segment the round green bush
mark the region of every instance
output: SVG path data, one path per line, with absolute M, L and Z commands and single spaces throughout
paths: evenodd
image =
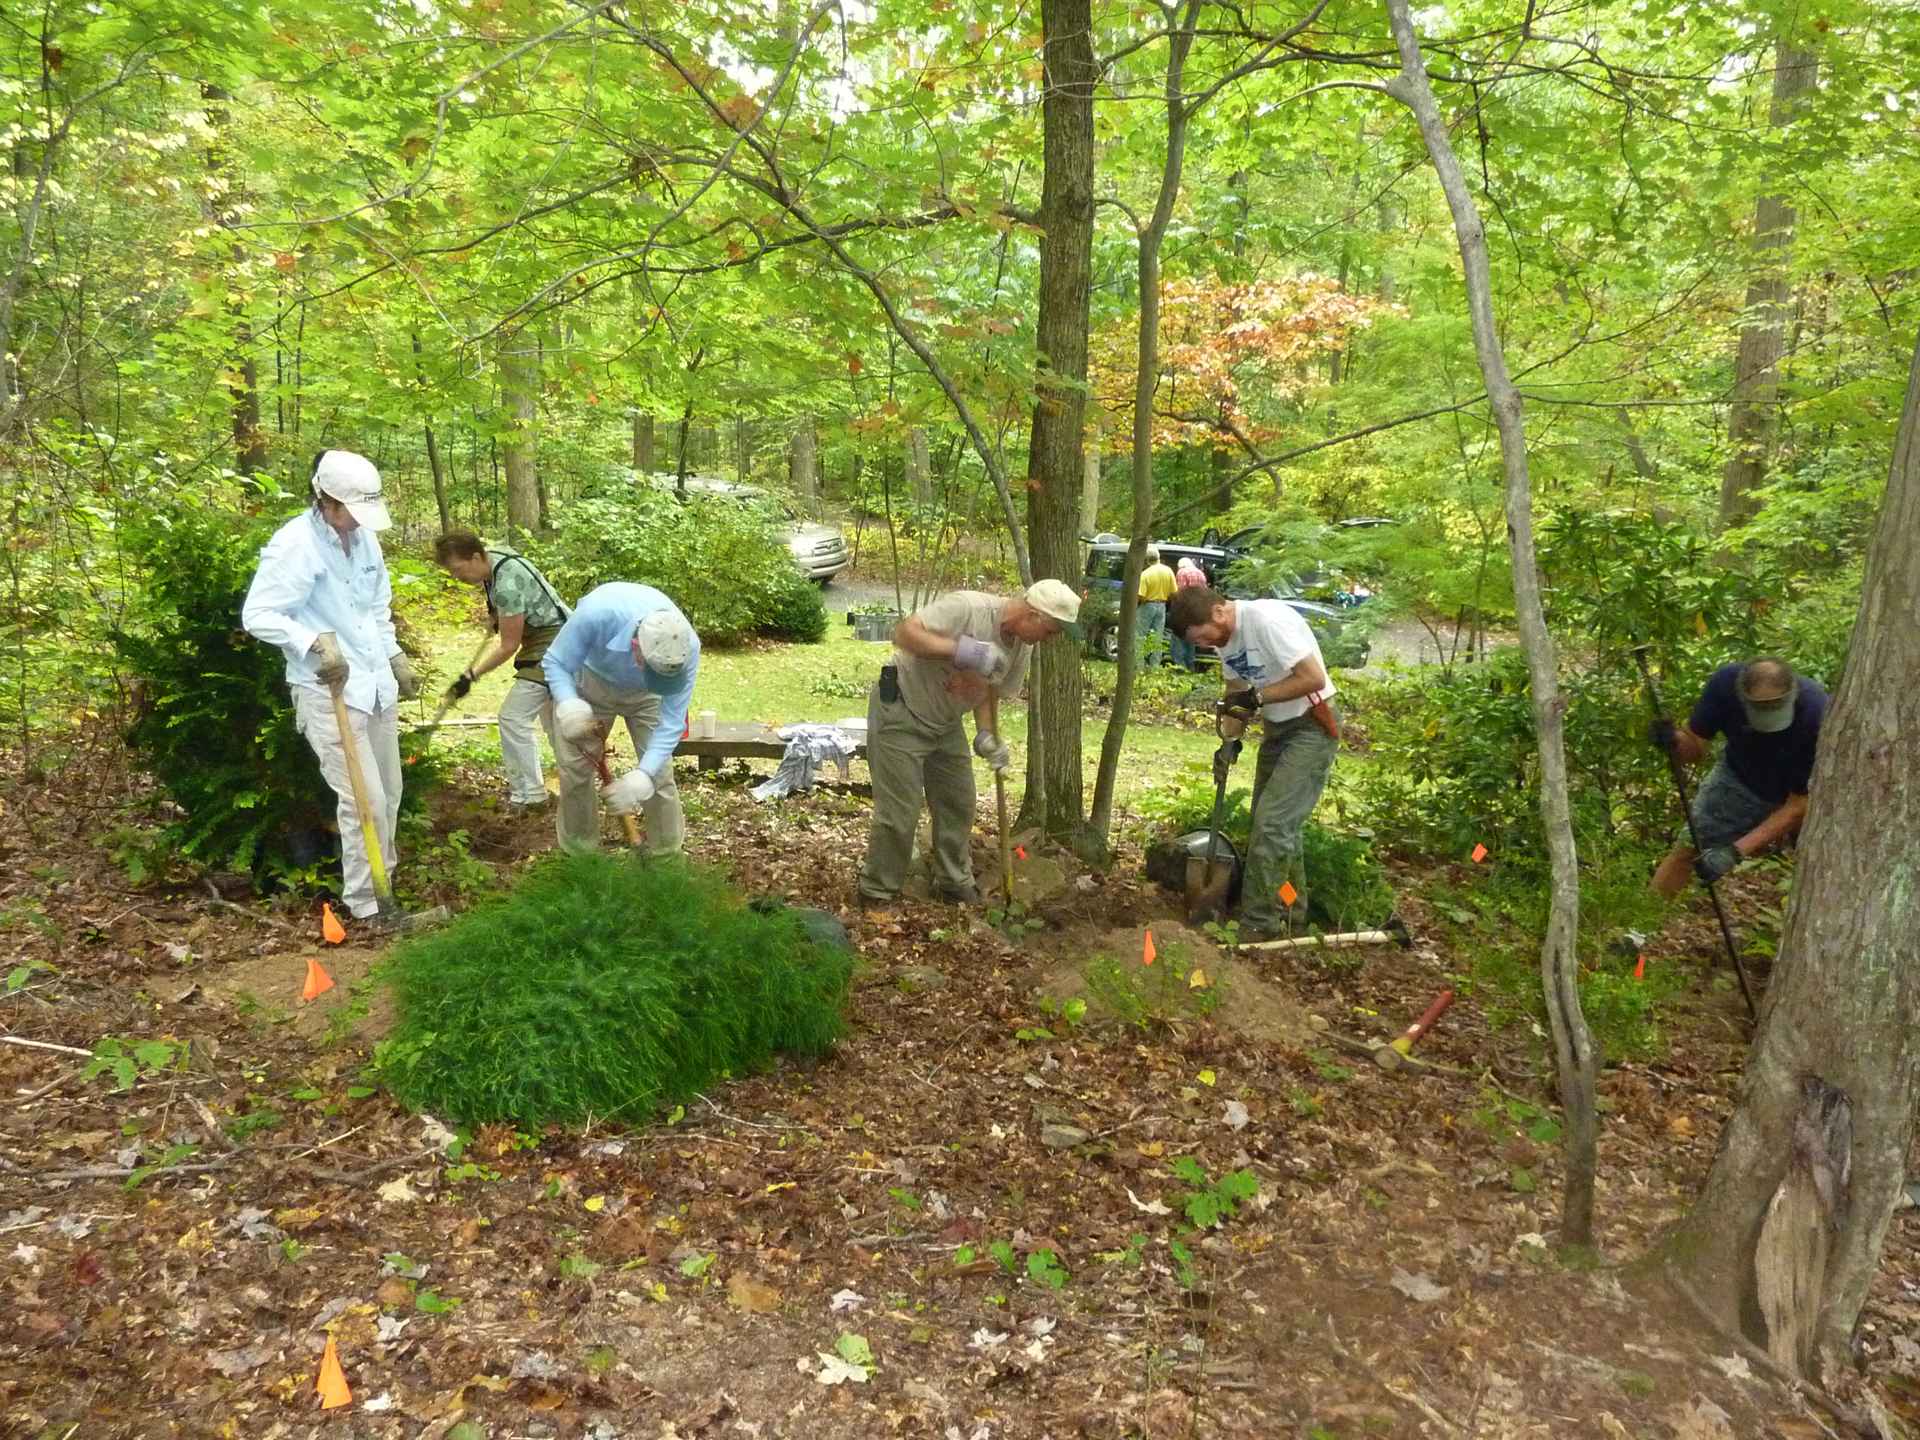
M 801 912 L 749 910 L 719 875 L 676 859 L 600 853 L 555 855 L 539 863 L 513 891 L 478 907 L 442 929 L 405 940 L 392 951 L 385 976 L 398 996 L 400 1023 L 374 1055 L 380 1079 L 408 1106 L 464 1123 L 644 1122 L 665 1106 L 688 1100 L 720 1079 L 766 1068 L 777 1052 L 823 1055 L 839 1036 L 854 958 L 849 950 L 811 938 Z

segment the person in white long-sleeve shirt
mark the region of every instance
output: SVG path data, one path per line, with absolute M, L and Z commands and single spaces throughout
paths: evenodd
M 371 868 L 333 703 L 333 692 L 343 695 L 382 855 L 390 879 L 396 863 L 394 837 L 402 790 L 396 705 L 417 692 L 417 680 L 396 639 L 391 613 L 391 583 L 376 532 L 391 527 L 377 468 L 362 455 L 330 449 L 316 457 L 311 478 L 313 502 L 307 510 L 281 527 L 266 545 L 243 606 L 242 625 L 252 636 L 282 649 L 299 731 L 305 736 L 337 798 L 337 818 L 342 847 L 343 901 L 354 918 L 371 921 L 378 913 Z

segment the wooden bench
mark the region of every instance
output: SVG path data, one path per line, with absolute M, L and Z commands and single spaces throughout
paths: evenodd
M 718 770 L 723 760 L 734 758 L 765 758 L 778 760 L 785 755 L 786 744 L 773 727 L 757 723 L 741 724 L 717 724 L 715 735 L 710 738 L 688 735 L 680 740 L 674 752 L 676 757 L 693 756 L 702 771 Z M 854 758 L 866 758 L 866 744 L 862 739 L 856 743 Z

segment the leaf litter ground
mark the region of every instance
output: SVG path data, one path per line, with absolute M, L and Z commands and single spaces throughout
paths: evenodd
M 1465 964 L 1438 943 L 1366 952 L 1344 973 L 1300 959 L 1230 966 L 1220 1013 L 1147 1030 L 1062 1021 L 1075 967 L 1154 926 L 1176 939 L 1170 905 L 1124 865 L 1035 907 L 1045 926 L 1014 944 L 978 916 L 916 902 L 887 917 L 851 913 L 851 876 L 864 839 L 865 799 L 839 787 L 756 807 L 736 775 L 687 783 L 691 845 L 744 885 L 845 913 L 862 954 L 847 1037 L 829 1058 L 718 1087 L 661 1126 L 522 1134 L 493 1126 L 460 1143 L 362 1081 L 379 1011 L 351 1003 L 369 956 L 337 952 L 336 1024 L 304 1015 L 297 998 L 314 917 L 285 904 L 241 915 L 192 886 L 133 889 L 90 839 L 150 802 L 101 750 L 86 797 L 16 786 L 0 815 L 3 936 L 30 974 L 0 1011 L 11 1034 L 88 1050 L 105 1035 L 170 1042 L 169 1058 L 117 1093 L 77 1055 L 0 1045 L 1 1418 L 21 1435 L 806 1436 L 1814 1436 L 1815 1422 L 1661 1297 L 1642 1299 L 1619 1270 L 1565 1265 L 1548 1250 L 1560 1176 L 1540 1045 L 1463 994 L 1422 1053 L 1450 1069 L 1389 1076 L 1332 1037 L 1389 1037 Z M 1697 1189 L 1739 1073 L 1738 1002 L 1703 973 L 1674 1011 L 1669 1058 L 1606 1072 L 1600 1208 L 1606 1257 L 1636 1256 Z M 1867 1318 L 1875 1387 L 1894 1413 L 1914 1413 L 1920 1224 L 1897 1215 Z M 494 815 L 475 776 L 435 808 L 501 876 L 549 843 L 549 821 Z M 1192 1198 L 1244 1172 L 1259 1186 L 1213 1229 L 1180 1234 Z M 355 1395 L 351 1407 L 321 1416 L 313 1381 L 330 1335 Z M 1272 1028 L 1235 1021 L 1235 990 L 1272 1010 Z M 1711 954 L 1688 926 L 1670 940 Z

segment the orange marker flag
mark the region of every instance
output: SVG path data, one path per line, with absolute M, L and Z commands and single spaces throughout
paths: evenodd
M 1283 881 L 1277 892 L 1278 898 L 1289 907 L 1293 906 L 1298 898 L 1298 893 L 1289 881 Z
M 1476 844 L 1472 852 L 1470 857 L 1473 862 L 1477 864 L 1484 860 L 1489 853 L 1484 844 Z
M 1635 969 L 1633 973 L 1636 981 L 1644 981 L 1646 966 L 1646 958 L 1643 952 L 1638 956 Z
M 352 1395 L 338 1358 L 334 1338 L 329 1334 L 316 1383 L 316 1389 L 321 1399 L 323 1409 L 332 1409 L 351 1404 Z
M 1014 855 L 1019 859 L 1024 861 L 1028 858 L 1023 846 L 1016 846 L 1014 849 Z
M 342 925 L 332 911 L 330 904 L 323 903 L 323 909 L 321 927 L 323 939 L 326 943 L 335 945 L 343 943 L 347 937 Z
M 1156 951 L 1154 941 L 1150 929 L 1144 933 L 1143 952 L 1143 965 L 1151 966 L 1156 958 Z
M 336 983 L 316 958 L 309 957 L 308 962 L 307 975 L 302 996 L 303 1002 L 310 1002 L 334 987 Z

